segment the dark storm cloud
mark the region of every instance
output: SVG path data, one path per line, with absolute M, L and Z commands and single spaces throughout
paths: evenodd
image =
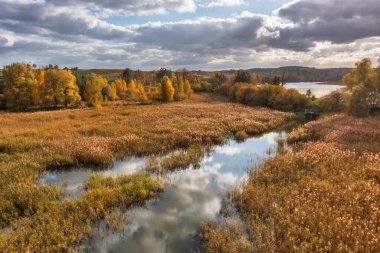
M 306 50 L 314 45 L 315 42 L 326 41 L 334 43 L 348 43 L 359 39 L 377 36 L 380 36 L 380 0 L 321 0 L 317 1 L 313 0 L 303 0 L 287 6 L 279 10 L 278 15 L 282 18 L 290 20 L 294 23 L 294 27 L 279 29 L 280 35 L 278 40 L 268 42 L 273 46 L 295 50 Z

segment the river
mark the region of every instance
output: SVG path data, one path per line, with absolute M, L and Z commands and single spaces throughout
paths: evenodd
M 142 252 L 151 253 L 176 252 L 180 253 L 191 252 L 194 248 L 194 238 L 199 228 L 200 222 L 207 219 L 216 219 L 221 208 L 223 198 L 228 191 L 244 181 L 251 167 L 260 163 L 267 157 L 274 154 L 277 147 L 277 139 L 286 138 L 287 133 L 283 131 L 274 131 L 258 137 L 254 137 L 242 142 L 238 142 L 232 139 L 222 145 L 215 146 L 211 152 L 206 153 L 199 166 L 195 168 L 190 165 L 187 169 L 175 171 L 164 176 L 161 176 L 165 183 L 164 191 L 158 200 L 149 202 L 146 208 L 136 208 L 128 211 L 129 221 L 122 233 L 104 233 L 96 235 L 86 247 L 86 251 L 95 252 L 128 252 L 133 253 Z M 48 171 L 40 181 L 46 184 L 52 184 L 65 185 L 69 196 L 74 197 L 83 189 L 83 183 L 91 173 L 99 173 L 105 175 L 117 175 L 131 173 L 144 170 L 146 158 L 126 158 L 126 159 L 114 162 L 108 169 L 99 171 L 88 168 L 78 168 L 66 171 Z

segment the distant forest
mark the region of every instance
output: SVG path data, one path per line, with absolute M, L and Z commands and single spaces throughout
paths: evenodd
M 275 78 L 279 79 L 286 83 L 287 82 L 324 82 L 331 81 L 340 83 L 344 75 L 348 73 L 353 69 L 349 68 L 330 68 L 322 69 L 294 66 L 287 66 L 289 67 L 271 68 L 254 68 L 246 70 L 251 73 L 256 73 L 258 79 L 260 83 L 272 83 Z M 74 73 L 79 71 L 82 75 L 85 74 L 95 73 L 104 76 L 109 82 L 119 77 L 123 73 L 124 69 L 102 69 L 80 70 L 77 68 L 72 68 Z M 197 73 L 201 75 L 203 80 L 209 80 L 213 76 L 213 72 L 209 71 L 188 71 L 191 73 Z M 238 70 L 223 70 L 222 73 L 228 77 L 233 78 Z M 0 68 L 0 94 L 3 88 L 2 71 Z M 145 72 L 154 75 L 155 71 L 149 71 Z
M 273 68 L 256 68 L 248 69 L 248 71 L 252 73 L 256 73 L 261 83 L 270 82 L 276 77 L 281 77 L 284 82 L 320 82 L 333 81 L 340 82 L 345 74 L 349 73 L 353 69 L 349 68 L 335 68 L 319 69 L 315 68 L 292 66 L 287 67 Z M 236 71 L 234 70 L 225 70 L 221 72 L 227 75 L 232 74 Z

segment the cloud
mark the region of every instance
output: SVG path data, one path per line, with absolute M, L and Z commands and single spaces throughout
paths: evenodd
M 53 3 L 54 5 L 69 6 L 83 6 L 95 9 L 99 11 L 108 15 L 115 14 L 126 16 L 154 15 L 159 14 L 165 14 L 169 12 L 179 12 L 177 13 L 194 12 L 196 9 L 196 3 L 192 0 L 154 0 L 156 1 L 148 0 L 106 0 L 108 1 L 100 0 L 47 0 L 48 3 Z
M 240 6 L 249 4 L 244 0 L 211 0 L 209 1 L 202 2 L 198 4 L 199 6 L 205 8 L 223 7 Z
M 154 23 L 140 26 L 135 29 L 137 35 L 131 39 L 138 44 L 169 50 L 198 53 L 218 54 L 222 51 L 225 52 L 231 49 L 253 47 L 256 43 L 257 33 L 262 24 L 262 18 L 258 15 L 240 16 L 236 18 L 221 19 L 209 18 L 201 18 L 194 20 L 189 20 L 172 23 Z
M 279 35 L 278 39 L 271 42 L 270 45 L 273 46 L 295 50 L 307 50 L 314 46 L 316 42 L 321 42 L 326 41 L 334 43 L 349 43 L 359 39 L 377 36 L 380 36 L 380 2 L 377 0 L 368 0 L 364 1 L 360 0 L 321 0 L 317 1 L 313 0 L 301 0 L 285 6 L 277 12 L 278 16 L 293 22 L 293 26 L 289 28 L 279 29 Z
M 294 65 L 316 65 L 327 64 L 335 66 L 339 64 L 345 66 L 358 58 L 380 54 L 378 43 L 380 35 L 380 3 L 376 0 L 314 0 L 303 0 L 292 2 L 275 11 L 272 15 L 261 15 L 245 11 L 225 17 L 199 17 L 195 15 L 188 19 L 169 22 L 149 22 L 141 24 L 118 25 L 112 23 L 112 17 L 121 16 L 155 15 L 176 12 L 180 13 L 196 11 L 197 7 L 212 7 L 245 4 L 242 0 L 231 1 L 219 0 L 202 1 L 186 0 L 155 1 L 137 0 L 120 1 L 80 0 L 0 0 L 0 44 L 1 64 L 24 58 L 39 64 L 55 63 L 73 65 L 84 67 L 123 67 L 127 65 L 133 68 L 157 68 L 163 66 L 173 68 L 185 67 L 193 69 L 218 69 L 263 66 Z

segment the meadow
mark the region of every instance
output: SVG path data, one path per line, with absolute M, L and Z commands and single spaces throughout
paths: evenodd
M 261 166 L 251 170 L 247 182 L 233 191 L 233 199 L 244 225 L 228 222 L 217 224 L 210 222 L 205 224 L 202 233 L 205 250 L 209 252 L 380 252 L 379 232 L 380 228 L 380 140 L 379 121 L 377 117 L 367 118 L 357 118 L 337 113 L 295 129 L 289 136 L 288 142 L 292 144 L 293 151 L 281 152 L 269 159 Z
M 0 129 L 0 223 L 2 230 L 0 237 L 0 252 L 24 252 L 75 251 L 81 243 L 91 237 L 92 228 L 104 220 L 110 229 L 118 229 L 124 210 L 132 206 L 144 206 L 147 201 L 158 197 L 163 188 L 162 182 L 158 178 L 147 173 L 117 177 L 91 176 L 86 183 L 84 191 L 76 198 L 62 200 L 63 190 L 55 185 L 38 185 L 37 180 L 46 170 L 53 169 L 60 170 L 84 165 L 98 167 L 105 167 L 115 159 L 130 156 L 164 154 L 174 150 L 191 150 L 223 142 L 228 138 L 258 134 L 278 127 L 294 118 L 294 114 L 230 103 L 218 95 L 198 94 L 189 100 L 173 103 L 146 105 L 126 105 L 122 102 L 112 102 L 101 108 L 93 108 L 31 113 L 3 113 Z M 178 166 L 178 158 L 168 157 L 161 166 L 170 168 Z M 190 153 L 179 151 L 190 160 L 196 160 L 198 152 Z

